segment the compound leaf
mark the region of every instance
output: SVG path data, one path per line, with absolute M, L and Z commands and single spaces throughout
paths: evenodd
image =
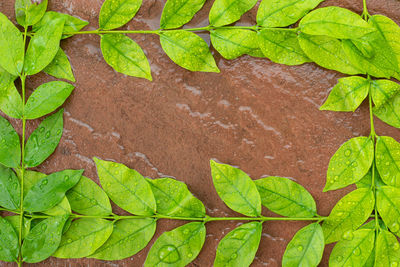
M 18 178 L 12 169 L 4 167 L 0 164 L 0 206 L 11 210 L 15 210 L 19 209 L 20 205 L 20 183 Z
M 217 27 L 227 25 L 235 22 L 240 19 L 242 15 L 254 7 L 258 0 L 216 0 L 213 5 L 210 11 L 209 16 L 209 20 L 211 25 Z
M 103 4 L 100 11 L 99 18 L 99 25 L 100 29 L 107 30 L 115 29 L 124 25 L 130 21 L 136 14 L 142 4 L 142 0 L 106 0 Z
M 4 166 L 12 168 L 16 168 L 19 166 L 21 159 L 20 145 L 20 141 L 19 137 L 17 133 L 13 127 L 4 117 L 0 116 L 0 164 L 4 165 Z
M 1 261 L 12 262 L 17 261 L 19 250 L 18 240 L 18 236 L 15 230 L 12 225 L 9 221 L 2 217 L 0 217 L 0 248 L 1 246 L 0 253 L 0 259 Z
M 182 26 L 191 20 L 196 13 L 204 6 L 205 0 L 168 0 L 165 5 L 162 14 L 160 24 L 160 29 L 171 29 L 178 28 Z
M 52 76 L 57 78 L 64 79 L 74 82 L 75 82 L 75 80 L 71 67 L 69 60 L 67 56 L 64 51 L 60 48 L 59 49 L 53 61 L 42 71 Z
M 45 13 L 47 8 L 48 2 L 48 0 L 44 0 L 39 3 L 34 2 L 36 1 L 28 0 L 16 0 L 15 3 L 16 21 L 22 26 L 26 27 L 30 26 L 39 22 Z

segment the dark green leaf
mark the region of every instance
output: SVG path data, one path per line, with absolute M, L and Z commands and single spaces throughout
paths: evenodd
M 18 177 L 16 175 L 12 169 L 3 167 L 0 163 L 0 206 L 11 210 L 15 210 L 19 209 L 20 205 L 20 195 L 21 189 Z
M 398 236 L 400 236 L 400 195 L 400 189 L 395 187 L 387 186 L 383 186 L 377 189 L 377 209 L 384 223 L 388 226 L 390 230 Z
M 377 109 L 384 104 L 388 102 L 400 92 L 400 85 L 395 82 L 388 80 L 373 80 L 371 83 L 371 93 L 373 101 L 375 105 L 376 110 Z
M 182 26 L 191 20 L 196 13 L 204 6 L 205 0 L 168 0 L 165 5 L 162 14 L 160 24 L 160 29 L 169 29 L 178 28 Z
M 386 230 L 382 229 L 381 228 L 377 238 L 376 245 L 376 253 L 377 257 L 375 259 L 375 267 L 384 267 L 391 266 L 389 267 L 397 266 L 400 262 L 400 256 L 399 251 L 400 245 L 398 240 L 393 234 Z
M 3 261 L 10 262 L 17 261 L 19 251 L 18 240 L 18 236 L 15 230 L 10 222 L 2 217 L 0 217 L 0 260 Z
M 136 14 L 142 4 L 142 0 L 106 0 L 103 4 L 100 12 L 99 19 L 99 27 L 104 30 L 108 30 L 117 28 L 122 26 L 131 20 Z
M 52 76 L 57 78 L 64 79 L 74 82 L 75 82 L 75 80 L 71 67 L 69 60 L 67 56 L 64 51 L 60 48 L 59 49 L 53 61 L 42 71 Z
M 15 231 L 17 234 L 18 236 L 20 229 L 20 216 L 18 215 L 14 215 L 12 216 L 8 216 L 4 217 L 13 227 Z M 23 224 L 22 239 L 24 239 L 27 234 L 28 236 L 30 229 L 31 223 L 31 219 L 24 217 L 23 220 Z
M 4 118 L 0 115 L 0 164 L 4 165 L 4 166 L 12 168 L 16 168 L 19 166 L 21 159 L 20 144 L 20 140 L 18 135 L 11 124 Z
M 0 89 L 0 110 L 10 117 L 18 119 L 22 119 L 23 107 L 22 99 L 21 97 L 13 82 L 10 82 L 8 86 L 2 89 Z
M 374 107 L 373 110 L 374 115 L 386 123 L 394 127 L 399 128 L 400 128 L 400 94 L 396 94 L 388 100 L 378 108 Z
M 45 13 L 47 8 L 48 2 L 48 0 L 43 0 L 39 2 L 41 3 L 37 3 L 31 0 L 16 0 L 15 5 L 16 19 L 19 24 L 25 27 L 30 26 L 39 22 Z
M 254 7 L 258 0 L 216 0 L 213 5 L 210 11 L 209 18 L 210 24 L 217 27 L 227 25 L 235 22 L 240 19 L 242 15 Z
M 356 184 L 357 188 L 371 188 L 372 180 L 372 167 L 369 172 L 359 181 Z M 374 174 L 375 185 L 378 187 L 383 186 L 385 185 L 380 176 L 377 170 Z
M 376 151 L 376 166 L 383 181 L 388 185 L 396 187 L 400 187 L 400 144 L 394 139 L 391 137 L 383 136 L 377 138 Z

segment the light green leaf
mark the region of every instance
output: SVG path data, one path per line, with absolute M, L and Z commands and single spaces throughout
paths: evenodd
M 47 176 L 46 174 L 34 171 L 26 170 L 24 173 L 24 186 L 23 190 L 24 192 L 24 196 L 26 196 L 27 192 L 41 179 Z M 21 180 L 21 172 L 17 172 L 17 174 Z
M 8 89 L 10 83 L 13 83 L 16 79 L 17 77 L 11 74 L 4 69 L 0 66 L 0 95 L 3 94 L 4 91 Z
M 178 65 L 182 67 L 191 71 L 214 72 L 220 73 L 218 68 L 206 42 L 200 37 L 194 33 L 186 31 L 168 31 L 160 34 L 160 39 L 161 45 L 163 49 L 170 59 Z
M 4 217 L 13 227 L 15 231 L 17 234 L 18 236 L 20 229 L 20 216 L 18 215 L 14 215 L 12 216 L 8 216 Z M 22 239 L 24 239 L 27 234 L 28 236 L 30 229 L 31 223 L 31 219 L 24 217 L 23 220 L 23 224 Z M 0 253 L 1 254 L 1 251 Z M 1 259 L 1 256 L 0 257 Z
M 347 238 L 337 243 L 333 249 L 329 261 L 329 266 L 333 267 L 354 266 L 364 266 L 368 259 L 374 247 L 375 231 L 368 229 L 361 229 L 349 234 Z
M 285 27 L 295 23 L 304 16 L 311 10 L 315 8 L 319 4 L 325 0 L 284 0 L 286 1 L 278 0 L 263 0 L 260 5 L 257 14 L 257 24 L 264 27 Z
M 376 166 L 383 181 L 388 185 L 396 187 L 400 187 L 400 144 L 394 139 L 391 137 L 383 136 L 377 138 L 376 150 L 375 155 L 376 153 Z
M 84 215 L 99 216 L 106 216 L 111 214 L 112 210 L 109 198 L 103 190 L 94 182 L 90 179 L 86 177 L 82 176 L 82 177 L 76 186 L 69 190 L 66 195 L 69 201 L 73 211 Z
M 14 210 L 19 209 L 20 205 L 20 184 L 18 178 L 12 169 L 4 167 L 0 164 L 0 206 L 7 209 Z
M 73 221 L 68 231 L 63 235 L 59 246 L 57 250 L 53 255 L 54 257 L 61 258 L 82 258 L 90 255 L 93 253 L 107 241 L 113 231 L 113 222 L 98 218 L 84 218 Z
M 117 28 L 122 26 L 130 21 L 136 14 L 142 4 L 142 0 L 106 0 L 103 4 L 100 11 L 99 18 L 99 27 L 104 30 L 108 30 Z
M 53 61 L 42 71 L 52 76 L 57 78 L 64 79 L 74 82 L 75 82 L 75 80 L 71 67 L 69 60 L 67 56 L 64 51 L 60 48 L 59 49 Z
M 312 217 L 317 214 L 315 201 L 309 192 L 300 185 L 287 178 L 277 177 L 268 177 L 254 181 L 260 194 L 262 205 L 274 212 L 282 216 L 297 217 Z
M 377 209 L 382 219 L 392 232 L 398 236 L 400 236 L 400 195 L 400 189 L 395 187 L 387 186 L 383 186 L 377 189 Z
M 261 238 L 262 230 L 262 222 L 251 222 L 242 225 L 227 234 L 220 242 L 217 249 L 216 256 L 214 263 L 214 267 L 225 266 L 249 266 L 253 261 L 255 256 L 258 249 Z
M 372 180 L 372 167 L 367 174 L 359 181 L 356 184 L 357 188 L 371 188 Z M 385 184 L 380 177 L 378 171 L 375 171 L 374 176 L 375 185 L 378 187 L 382 186 L 386 185 Z
M 31 39 L 28 47 L 26 53 L 24 65 L 24 70 L 27 75 L 33 75 L 38 73 L 43 70 L 46 66 L 50 64 L 56 55 L 59 49 L 59 45 L 63 30 L 65 20 L 61 18 L 60 19 L 50 20 L 45 26 L 40 28 Z
M 400 94 L 396 94 L 385 102 L 385 103 L 378 107 L 378 108 L 374 107 L 373 110 L 374 115 L 386 123 L 394 127 L 399 128 L 400 128 Z
M 184 267 L 194 260 L 202 249 L 205 240 L 206 230 L 204 223 L 198 222 L 191 222 L 172 230 L 172 231 L 165 232 L 155 241 L 148 254 L 145 262 L 144 267 L 149 267 L 156 266 L 161 267 L 165 266 Z
M 400 245 L 398 240 L 393 234 L 386 230 L 380 229 L 377 239 L 376 244 L 376 253 L 377 257 L 375 259 L 375 267 L 380 267 L 395 266 L 400 263 L 400 256 L 399 251 Z
M 47 8 L 48 2 L 48 0 L 42 0 L 41 3 L 37 3 L 31 0 L 16 0 L 15 3 L 16 21 L 22 26 L 26 26 L 24 27 L 30 26 L 39 22 L 45 13 Z
M 336 86 L 332 90 L 328 98 L 324 104 L 320 108 L 320 110 L 343 111 L 355 111 L 367 96 L 369 91 L 370 85 L 370 81 L 364 78 L 356 76 L 341 78 Z
M 120 220 L 115 223 L 113 232 L 107 241 L 92 255 L 89 257 L 104 260 L 119 260 L 131 257 L 147 246 L 154 234 L 156 229 L 156 220 L 149 218 L 142 219 L 132 219 Z
M 324 222 L 322 226 L 325 238 L 325 243 L 328 244 L 342 239 L 346 239 L 351 233 L 365 222 L 369 217 L 374 207 L 375 200 L 374 195 L 370 188 L 362 188 L 351 192 L 345 196 L 335 205 L 327 219 Z M 378 205 L 379 201 L 377 201 Z
M 400 85 L 395 82 L 388 80 L 373 80 L 371 83 L 371 95 L 376 108 L 378 108 L 384 104 L 388 102 L 400 92 Z
M 2 217 L 0 217 L 0 248 L 1 246 L 0 253 L 0 260 L 3 261 L 10 262 L 17 261 L 19 250 L 18 240 L 18 236 L 15 230 L 10 222 Z
M 10 117 L 18 119 L 22 119 L 23 107 L 22 99 L 21 97 L 13 82 L 10 82 L 8 86 L 2 89 L 0 89 L 0 110 Z
M 282 267 L 314 266 L 318 266 L 322 258 L 323 253 L 325 244 L 324 243 L 324 237 L 322 229 L 319 223 L 313 223 L 303 228 L 297 232 L 293 238 L 289 243 L 285 251 L 282 261 Z
M 203 204 L 199 199 L 195 198 L 184 183 L 171 178 L 162 178 L 160 179 L 149 179 L 147 180 L 151 186 L 157 205 L 157 213 L 162 215 L 182 217 L 190 217 L 203 218 L 205 215 L 205 208 Z
M 145 78 L 151 81 L 152 79 L 150 66 L 146 56 L 140 46 L 128 37 L 122 34 L 106 34 L 101 36 L 101 48 L 105 61 L 114 69 L 119 72 L 130 76 L 137 77 Z
M 153 215 L 156 210 L 156 202 L 150 186 L 146 181 L 141 174 L 136 171 L 129 168 L 122 164 L 102 160 L 94 158 L 96 164 L 100 182 L 105 191 L 112 201 L 121 208 L 135 215 Z
M 40 85 L 32 94 L 29 98 L 27 102 L 24 110 L 26 119 L 35 119 L 43 116 L 47 114 L 52 112 L 63 104 L 70 95 L 74 89 L 74 86 L 68 83 L 60 81 L 53 81 Z
M 209 18 L 210 24 L 217 27 L 227 25 L 235 22 L 240 19 L 242 15 L 254 7 L 258 0 L 216 0 L 213 5 L 210 11 Z
M 16 168 L 19 166 L 21 159 L 20 145 L 20 141 L 19 137 L 17 133 L 12 126 L 4 117 L 0 116 L 0 164 L 4 165 L 4 166 L 12 168 Z
M 162 14 L 160 24 L 160 29 L 171 29 L 178 28 L 182 26 L 191 20 L 196 13 L 202 8 L 206 0 L 168 0 L 165 5 Z
M 302 32 L 311 35 L 323 35 L 340 39 L 353 39 L 361 37 L 368 33 L 372 32 L 376 29 L 372 27 L 357 14 L 347 9 L 334 6 L 329 6 L 312 11 L 301 20 L 299 26 Z
M 374 156 L 374 145 L 371 139 L 366 137 L 357 137 L 351 139 L 343 144 L 332 157 L 329 164 L 327 175 L 327 182 L 323 192 L 343 188 L 360 180 L 367 174 L 372 164 Z
M 261 50 L 265 56 L 275 63 L 283 64 L 288 65 L 298 65 L 302 64 L 306 62 L 310 62 L 310 60 L 304 53 L 299 44 L 298 37 L 296 32 L 290 29 L 264 29 L 259 32 L 259 43 Z
M 52 216 L 58 216 L 68 214 L 68 215 L 72 213 L 71 211 L 71 207 L 67 198 L 65 197 L 55 206 L 45 211 L 43 211 L 44 214 Z
M 255 217 L 261 215 L 261 199 L 256 186 L 252 179 L 245 173 L 241 170 L 225 164 L 220 164 L 212 160 L 210 162 L 212 176 L 214 185 L 219 196 L 229 208 L 239 213 L 249 216 Z

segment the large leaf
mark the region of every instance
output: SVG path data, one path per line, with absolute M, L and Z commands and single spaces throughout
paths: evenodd
M 75 82 L 75 80 L 71 67 L 69 60 L 67 56 L 64 51 L 60 48 L 59 49 L 53 61 L 42 71 L 52 76 L 57 78 L 64 79 L 74 82 Z
M 20 140 L 18 135 L 11 124 L 7 121 L 4 117 L 0 116 L 0 164 L 12 168 L 16 168 L 19 166 L 21 159 Z
M 160 24 L 160 29 L 169 29 L 178 28 L 182 26 L 191 20 L 196 13 L 202 8 L 206 0 L 168 0 L 165 5 L 162 14 Z
M 18 178 L 12 169 L 4 167 L 0 164 L 0 206 L 11 210 L 15 210 L 19 209 L 20 205 L 20 194 L 21 190 L 20 183 Z
M 377 189 L 377 208 L 380 215 L 385 224 L 389 227 L 390 230 L 398 236 L 400 236 L 400 189 L 395 187 L 387 186 L 383 186 Z
M 400 94 L 397 94 L 386 101 L 385 103 L 378 107 L 379 108 L 375 107 L 373 109 L 373 114 L 386 123 L 394 127 L 399 128 L 400 128 Z
M 379 267 L 396 266 L 400 261 L 400 256 L 399 251 L 400 245 L 398 240 L 393 234 L 386 230 L 382 229 L 381 228 L 377 238 L 376 245 L 376 253 L 377 257 L 375 259 L 375 267 Z
M 383 181 L 388 185 L 396 187 L 400 187 L 400 144 L 394 139 L 392 137 L 382 136 L 383 137 L 378 137 L 376 147 L 376 166 Z
M 388 80 L 373 80 L 371 83 L 371 95 L 376 108 L 378 108 L 382 105 L 390 101 L 390 99 L 400 92 L 400 86 L 398 83 Z
M 210 24 L 217 27 L 227 25 L 235 22 L 240 19 L 242 15 L 254 7 L 258 0 L 216 0 L 213 5 L 210 11 L 209 18 Z
M 47 8 L 48 2 L 48 0 L 43 0 L 39 2 L 41 3 L 36 3 L 39 1 L 25 0 L 16 0 L 15 5 L 16 19 L 19 24 L 25 27 L 26 27 L 30 26 L 39 22 L 45 13 Z
M 3 261 L 10 262 L 17 261 L 19 250 L 18 240 L 18 236 L 15 230 L 12 225 L 9 221 L 2 217 L 0 217 L 0 248 L 1 246 L 0 253 L 0 260 Z
M 10 117 L 18 119 L 21 119 L 23 114 L 23 104 L 21 96 L 15 86 L 14 82 L 11 81 L 6 87 L 2 89 L 0 87 L 0 110 Z
M 103 4 L 99 16 L 99 25 L 100 29 L 107 30 L 114 29 L 122 26 L 131 20 L 136 14 L 142 4 L 142 0 L 106 0 Z

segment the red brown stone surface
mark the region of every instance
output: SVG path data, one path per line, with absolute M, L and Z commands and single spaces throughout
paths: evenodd
M 214 158 L 222 162 L 238 166 L 255 179 L 268 175 L 276 175 L 293 178 L 308 189 L 316 199 L 320 215 L 328 215 L 332 207 L 349 189 L 322 193 L 329 159 L 342 143 L 352 137 L 369 134 L 368 106 L 364 103 L 356 113 L 336 113 L 317 110 L 342 74 L 323 69 L 313 64 L 292 67 L 276 64 L 264 59 L 259 59 L 246 56 L 228 62 L 212 49 L 221 72 L 218 74 L 189 72 L 172 63 L 162 50 L 157 36 L 147 35 L 132 35 L 133 39 L 141 45 L 148 56 L 152 69 L 154 82 L 125 76 L 114 71 L 103 61 L 99 45 L 99 37 L 94 35 L 80 35 L 61 42 L 70 59 L 76 78 L 76 90 L 65 105 L 65 131 L 61 142 L 55 153 L 38 170 L 48 173 L 68 168 L 85 169 L 85 175 L 98 182 L 95 167 L 91 158 L 95 156 L 123 163 L 149 177 L 172 176 L 186 183 L 195 196 L 204 202 L 210 216 L 235 216 L 218 197 L 213 187 L 209 167 L 209 159 Z M 295 222 L 269 222 L 264 224 L 262 241 L 252 266 L 281 266 L 281 258 L 287 244 L 295 233 L 305 223 Z M 49 9 L 77 16 L 90 22 L 86 29 L 96 29 L 102 0 L 50 0 Z M 207 236 L 204 248 L 198 258 L 189 266 L 212 266 L 218 241 L 236 226 L 237 222 L 216 222 L 207 224 Z M 142 266 L 150 246 L 138 254 L 122 261 L 108 262 L 89 259 L 64 260 L 52 258 L 36 266 Z M 157 29 L 165 0 L 145 0 L 136 17 L 124 28 L 131 29 Z M 400 2 L 396 0 L 368 0 L 369 9 L 371 14 L 385 14 L 400 24 Z M 362 13 L 362 0 L 327 0 L 321 6 L 337 5 Z M 208 11 L 213 1 L 209 1 L 189 25 L 193 27 L 206 25 Z M 390 135 L 400 141 L 399 131 L 376 120 L 376 128 L 379 135 Z M 27 85 L 29 91 L 52 78 L 42 74 L 29 78 Z M 151 243 L 164 231 L 172 229 L 182 223 L 160 220 L 157 232 Z M 0 10 L 14 21 L 13 1 L 1 0 Z M 256 8 L 243 17 L 242 22 L 254 24 Z M 328 246 L 321 266 L 328 266 L 328 255 L 332 246 Z M 37 126 L 39 122 L 28 122 L 29 133 Z M 265 209 L 263 215 L 273 215 Z M 22 126 L 15 121 L 17 128 Z M 9 266 L 1 262 L 0 266 Z

